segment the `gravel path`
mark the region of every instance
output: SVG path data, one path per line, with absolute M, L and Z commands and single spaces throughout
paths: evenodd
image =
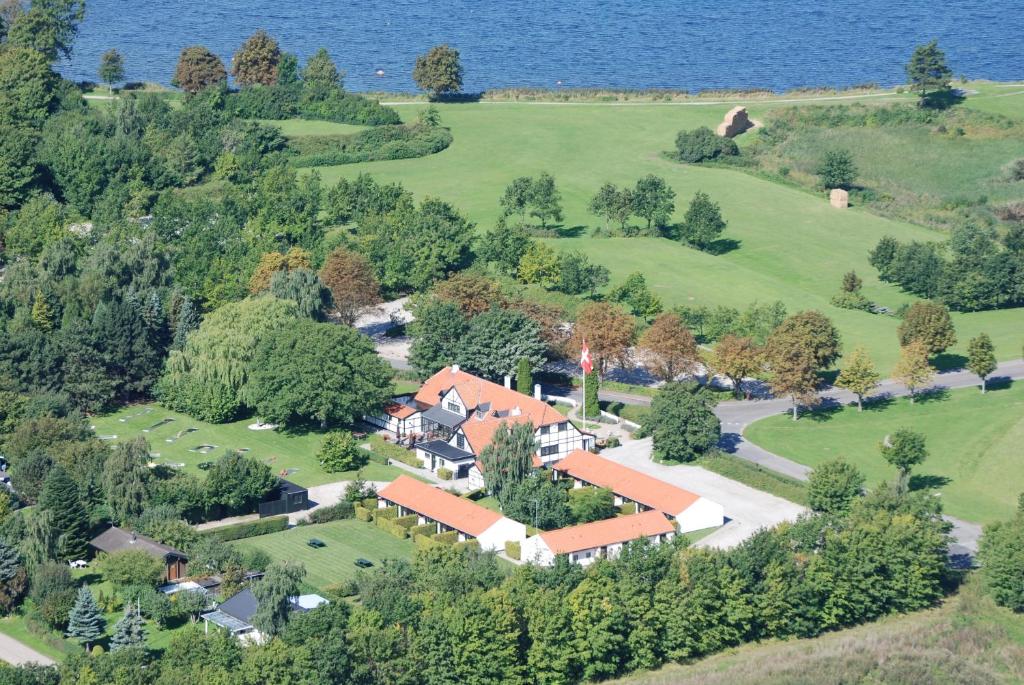
M 34 662 L 43 665 L 54 665 L 54 661 L 19 641 L 0 632 L 0 658 L 8 663 L 16 666 Z

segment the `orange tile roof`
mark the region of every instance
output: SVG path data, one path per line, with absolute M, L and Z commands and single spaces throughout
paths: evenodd
M 469 418 L 460 426 L 467 438 L 473 451 L 477 454 L 491 442 L 494 434 L 502 423 L 521 423 L 532 422 L 535 428 L 567 421 L 566 417 L 544 402 L 465 372 L 446 367 L 427 380 L 416 394 L 415 399 L 420 402 L 436 406 L 442 396 L 454 387 L 469 410 Z M 489 405 L 487 415 L 478 419 L 475 412 L 477 406 Z M 494 412 L 514 412 L 495 417 Z
M 539 534 L 553 554 L 565 554 L 630 541 L 635 539 L 674 532 L 675 528 L 661 512 L 652 510 L 642 513 L 625 516 L 564 528 Z
M 500 513 L 490 510 L 464 498 L 456 496 L 405 475 L 402 475 L 378 492 L 379 497 L 472 536 L 479 536 L 503 517 Z
M 678 515 L 699 499 L 699 495 L 675 486 L 584 450 L 575 450 L 551 467 L 556 471 L 565 473 L 594 485 L 612 490 L 616 494 L 672 516 Z
M 406 418 L 418 412 L 419 410 L 413 407 L 396 402 L 392 402 L 385 406 L 384 411 L 386 414 L 400 419 Z

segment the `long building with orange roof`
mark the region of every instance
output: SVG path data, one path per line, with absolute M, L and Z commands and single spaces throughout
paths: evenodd
M 683 533 L 724 525 L 724 509 L 721 505 L 697 494 L 584 450 L 576 450 L 552 466 L 556 478 L 572 478 L 574 488 L 589 486 L 604 488 L 613 491 L 615 505 L 635 504 L 637 511 L 655 510 L 675 520 Z
M 568 418 L 539 398 L 539 388 L 533 397 L 511 389 L 507 378 L 504 386 L 464 372 L 456 364 L 441 370 L 426 381 L 415 395 L 397 398 L 381 415 L 365 417 L 368 422 L 395 433 L 396 437 L 415 445 L 416 453 L 424 467 L 436 473 L 443 468 L 450 472 L 454 478 L 470 478 L 483 485 L 477 458 L 502 425 L 530 423 L 534 428 L 538 446 L 535 465 L 547 465 L 561 460 L 574 450 L 591 448 L 594 436 L 583 433 Z
M 615 558 L 621 551 L 624 545 L 634 540 L 645 538 L 655 545 L 670 540 L 676 533 L 675 527 L 660 511 L 650 511 L 578 525 L 541 533 L 526 539 L 521 546 L 521 559 L 543 566 L 552 566 L 556 557 L 564 555 L 572 562 L 586 566 L 601 558 Z

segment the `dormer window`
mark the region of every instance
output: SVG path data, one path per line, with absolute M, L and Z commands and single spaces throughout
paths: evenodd
M 448 401 L 445 405 L 445 409 L 453 413 L 462 415 L 462 409 L 460 405 L 452 401 Z

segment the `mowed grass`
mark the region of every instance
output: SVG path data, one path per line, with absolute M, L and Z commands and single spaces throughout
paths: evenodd
M 746 438 L 767 450 L 812 467 L 840 456 L 857 466 L 866 477 L 868 487 L 896 478 L 896 471 L 879 454 L 879 442 L 901 426 L 921 432 L 926 438 L 929 455 L 924 463 L 914 468 L 912 485 L 938 486 L 946 513 L 974 522 L 987 523 L 1011 517 L 1017 505 L 1017 498 L 1024 490 L 1024 463 L 1021 446 L 1024 442 L 1024 383 L 1015 383 L 1011 387 L 989 391 L 985 396 L 975 389 L 959 389 L 940 397 L 912 405 L 904 398 L 875 404 L 859 414 L 854 406 L 806 416 L 795 422 L 785 416 L 776 416 L 752 424 L 745 432 Z
M 377 564 L 386 559 L 410 559 L 416 546 L 409 540 L 400 540 L 369 523 L 350 519 L 322 524 L 296 527 L 288 530 L 247 539 L 235 544 L 240 547 L 259 549 L 267 553 L 275 560 L 300 561 L 307 569 L 306 582 L 321 590 L 330 585 L 352 580 L 359 569 L 353 564 L 357 558 L 365 558 Z M 310 538 L 316 538 L 327 544 L 324 548 L 314 549 L 306 544 Z
M 141 405 L 132 405 L 111 414 L 94 417 L 92 424 L 97 435 L 112 441 L 125 441 L 141 436 L 148 440 L 154 462 L 171 465 L 184 464 L 183 470 L 202 476 L 204 472 L 196 466 L 202 462 L 215 461 L 227 450 L 246 450 L 246 454 L 269 465 L 273 471 L 302 486 L 309 487 L 326 483 L 354 479 L 356 472 L 327 473 L 316 459 L 324 435 L 316 432 L 292 433 L 275 430 L 251 430 L 247 427 L 254 422 L 254 418 L 223 424 L 212 424 L 166 409 L 155 403 Z M 402 473 L 398 468 L 370 461 L 359 473 L 367 481 L 391 481 Z
M 1020 119 L 1024 119 L 1024 82 L 1012 83 L 971 82 L 965 88 L 978 91 L 977 93 L 968 95 L 964 104 L 970 108 Z
M 438 105 L 443 124 L 452 128 L 454 143 L 446 150 L 430 157 L 319 168 L 325 186 L 367 171 L 382 181 L 399 181 L 419 197 L 435 196 L 452 202 L 484 231 L 492 227 L 499 215 L 498 199 L 514 177 L 547 171 L 555 175 L 565 211 L 564 237 L 549 241 L 558 250 L 580 250 L 612 271 L 611 288 L 639 270 L 666 305 L 724 305 L 744 307 L 753 301 L 783 300 L 791 312 L 812 308 L 825 312 L 839 325 L 847 351 L 860 343 L 866 346 L 883 372 L 889 372 L 897 358 L 897 319 L 835 308 L 828 301 L 838 291 L 843 273 L 853 269 L 864 279 L 866 297 L 893 308 L 913 299 L 892 285 L 881 283 L 867 260 L 868 252 L 884 234 L 903 240 L 941 240 L 944 236 L 929 229 L 880 217 L 858 208 L 833 210 L 823 195 L 785 186 L 738 171 L 677 164 L 661 155 L 673 147 L 676 132 L 702 125 L 714 127 L 731 105 L 641 105 L 477 103 Z M 600 223 L 585 208 L 594 193 L 604 181 L 630 185 L 649 172 L 666 178 L 677 194 L 674 222 L 681 221 L 692 195 L 701 189 L 718 202 L 729 225 L 723 237 L 737 241 L 738 248 L 716 257 L 661 238 L 591 238 L 587 233 Z M 993 338 L 1000 359 L 1019 357 L 1024 335 L 1024 310 L 1008 310 L 955 316 L 962 343 L 954 352 L 963 352 L 967 340 L 984 330 Z M 755 119 L 782 103 L 759 102 L 749 107 Z M 404 119 L 413 119 L 424 104 L 397 106 Z

